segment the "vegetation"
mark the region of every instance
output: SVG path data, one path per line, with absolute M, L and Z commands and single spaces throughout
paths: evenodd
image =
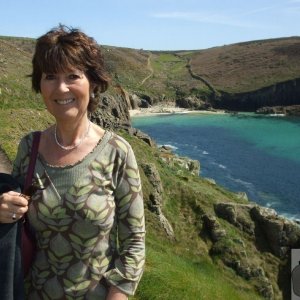
M 212 210 L 211 202 L 217 199 L 236 198 L 233 194 L 220 188 L 212 188 L 210 184 L 201 179 L 186 173 L 179 176 L 174 175 L 174 171 L 157 158 L 158 150 L 150 147 L 143 142 L 123 132 L 118 132 L 132 144 L 139 164 L 146 162 L 156 164 L 163 182 L 165 199 L 163 210 L 173 227 L 175 232 L 176 240 L 168 239 L 155 214 L 148 210 L 150 186 L 142 170 L 143 191 L 145 196 L 147 237 L 147 261 L 144 275 L 136 295 L 130 299 L 142 300 L 167 299 L 243 299 L 260 299 L 251 283 L 237 277 L 233 271 L 219 263 L 214 262 L 208 254 L 209 250 L 205 242 L 200 238 L 201 222 L 197 218 L 201 218 L 202 206 L 208 210 Z M 29 131 L 46 127 L 53 121 L 46 111 L 27 109 L 0 109 L 1 130 L 0 134 L 1 146 L 8 155 L 10 159 L 14 158 L 20 137 Z M 189 184 L 186 183 L 188 177 Z
M 262 253 L 258 251 L 252 237 L 222 219 L 218 220 L 227 233 L 227 237 L 221 240 L 213 246 L 211 238 L 205 229 L 203 215 L 214 215 L 214 204 L 219 201 L 245 203 L 237 195 L 209 182 L 203 178 L 193 175 L 179 167 L 171 167 L 161 160 L 158 149 L 149 147 L 146 143 L 123 132 L 118 132 L 130 142 L 134 150 L 139 164 L 146 163 L 154 164 L 160 175 L 164 192 L 163 197 L 162 210 L 174 230 L 175 238 L 168 238 L 155 213 L 151 210 L 150 195 L 153 189 L 142 169 L 140 169 L 145 199 L 147 232 L 147 261 L 144 275 L 136 295 L 130 299 L 140 300 L 155 299 L 262 299 L 257 293 L 257 283 L 255 279 L 245 280 L 224 264 L 220 253 L 225 249 L 229 249 L 226 254 L 240 256 L 246 251 L 249 262 L 262 266 L 273 285 L 277 286 L 276 270 L 274 270 L 274 260 L 279 264 L 278 259 L 266 251 Z M 275 41 L 270 41 L 240 44 L 200 51 L 156 52 L 104 46 L 104 54 L 114 84 L 120 84 L 128 91 L 155 96 L 159 101 L 174 99 L 177 94 L 189 94 L 209 97 L 210 91 L 204 83 L 192 78 L 186 66 L 190 64 L 192 71 L 203 76 L 214 86 L 220 89 L 233 91 L 256 88 L 263 82 L 267 84 L 296 76 L 299 65 L 295 60 L 299 39 L 292 38 Z M 47 127 L 53 120 L 46 111 L 39 97 L 32 92 L 30 86 L 30 64 L 34 40 L 28 39 L 0 37 L 0 146 L 12 161 L 15 156 L 19 140 L 26 132 Z M 275 72 L 278 63 L 270 59 L 268 55 L 277 51 L 281 56 L 281 74 Z M 245 84 L 237 85 L 237 80 L 245 81 L 247 75 L 251 86 Z M 275 299 L 281 299 L 281 292 L 275 288 Z M 261 60 L 270 63 L 268 68 L 264 68 Z M 253 63 L 256 56 L 260 63 Z M 252 55 L 254 48 L 259 50 Z M 142 81 L 150 75 L 147 81 Z

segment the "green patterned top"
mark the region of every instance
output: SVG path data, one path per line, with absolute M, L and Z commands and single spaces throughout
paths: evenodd
M 35 177 L 39 176 L 45 188 L 35 193 L 32 198 L 29 208 L 28 216 L 31 226 L 35 229 L 38 249 L 36 258 L 26 279 L 26 288 L 27 298 L 31 300 L 38 299 L 105 299 L 109 285 L 113 285 L 129 295 L 133 295 L 143 272 L 145 253 L 145 228 L 143 202 L 140 177 L 134 154 L 128 142 L 112 132 L 106 131 L 105 135 L 92 152 L 76 164 L 62 167 L 48 165 L 41 156 L 38 156 L 35 169 Z M 23 183 L 29 161 L 29 154 L 33 136 L 31 132 L 21 140 L 12 173 Z

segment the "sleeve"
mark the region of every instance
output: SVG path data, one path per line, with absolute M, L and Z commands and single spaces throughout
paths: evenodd
M 13 163 L 12 176 L 18 181 L 21 186 L 23 186 L 25 178 L 27 168 L 29 163 L 28 146 L 30 142 L 30 136 L 27 136 L 22 138 L 18 146 L 16 157 Z
M 115 193 L 116 199 L 116 211 L 118 234 L 119 254 L 114 263 L 114 268 L 105 273 L 104 276 L 109 283 L 115 286 L 126 294 L 130 295 L 134 294 L 143 273 L 145 258 L 145 228 L 144 209 L 141 182 L 138 168 L 134 154 L 129 144 L 124 145 L 121 141 L 123 150 L 127 151 L 125 159 L 122 165 L 119 169 L 118 180 Z

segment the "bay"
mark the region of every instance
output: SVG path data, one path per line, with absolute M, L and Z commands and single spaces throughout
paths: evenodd
M 201 165 L 200 176 L 212 178 L 220 185 L 234 192 L 246 192 L 249 199 L 261 205 L 275 209 L 279 214 L 292 219 L 300 220 L 300 207 L 299 203 L 300 187 L 300 118 L 292 117 L 267 116 L 248 113 L 228 114 L 193 114 L 180 114 L 145 116 L 139 116 L 132 118 L 133 126 L 150 135 L 158 145 L 170 145 L 178 155 L 185 156 L 199 160 Z

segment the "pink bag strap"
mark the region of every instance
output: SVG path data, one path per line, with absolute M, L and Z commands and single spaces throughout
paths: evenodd
M 33 139 L 30 156 L 30 160 L 28 168 L 23 191 L 25 195 L 32 183 L 33 175 L 35 167 L 36 160 L 37 158 L 39 145 L 41 134 L 40 130 L 35 132 L 33 132 Z

